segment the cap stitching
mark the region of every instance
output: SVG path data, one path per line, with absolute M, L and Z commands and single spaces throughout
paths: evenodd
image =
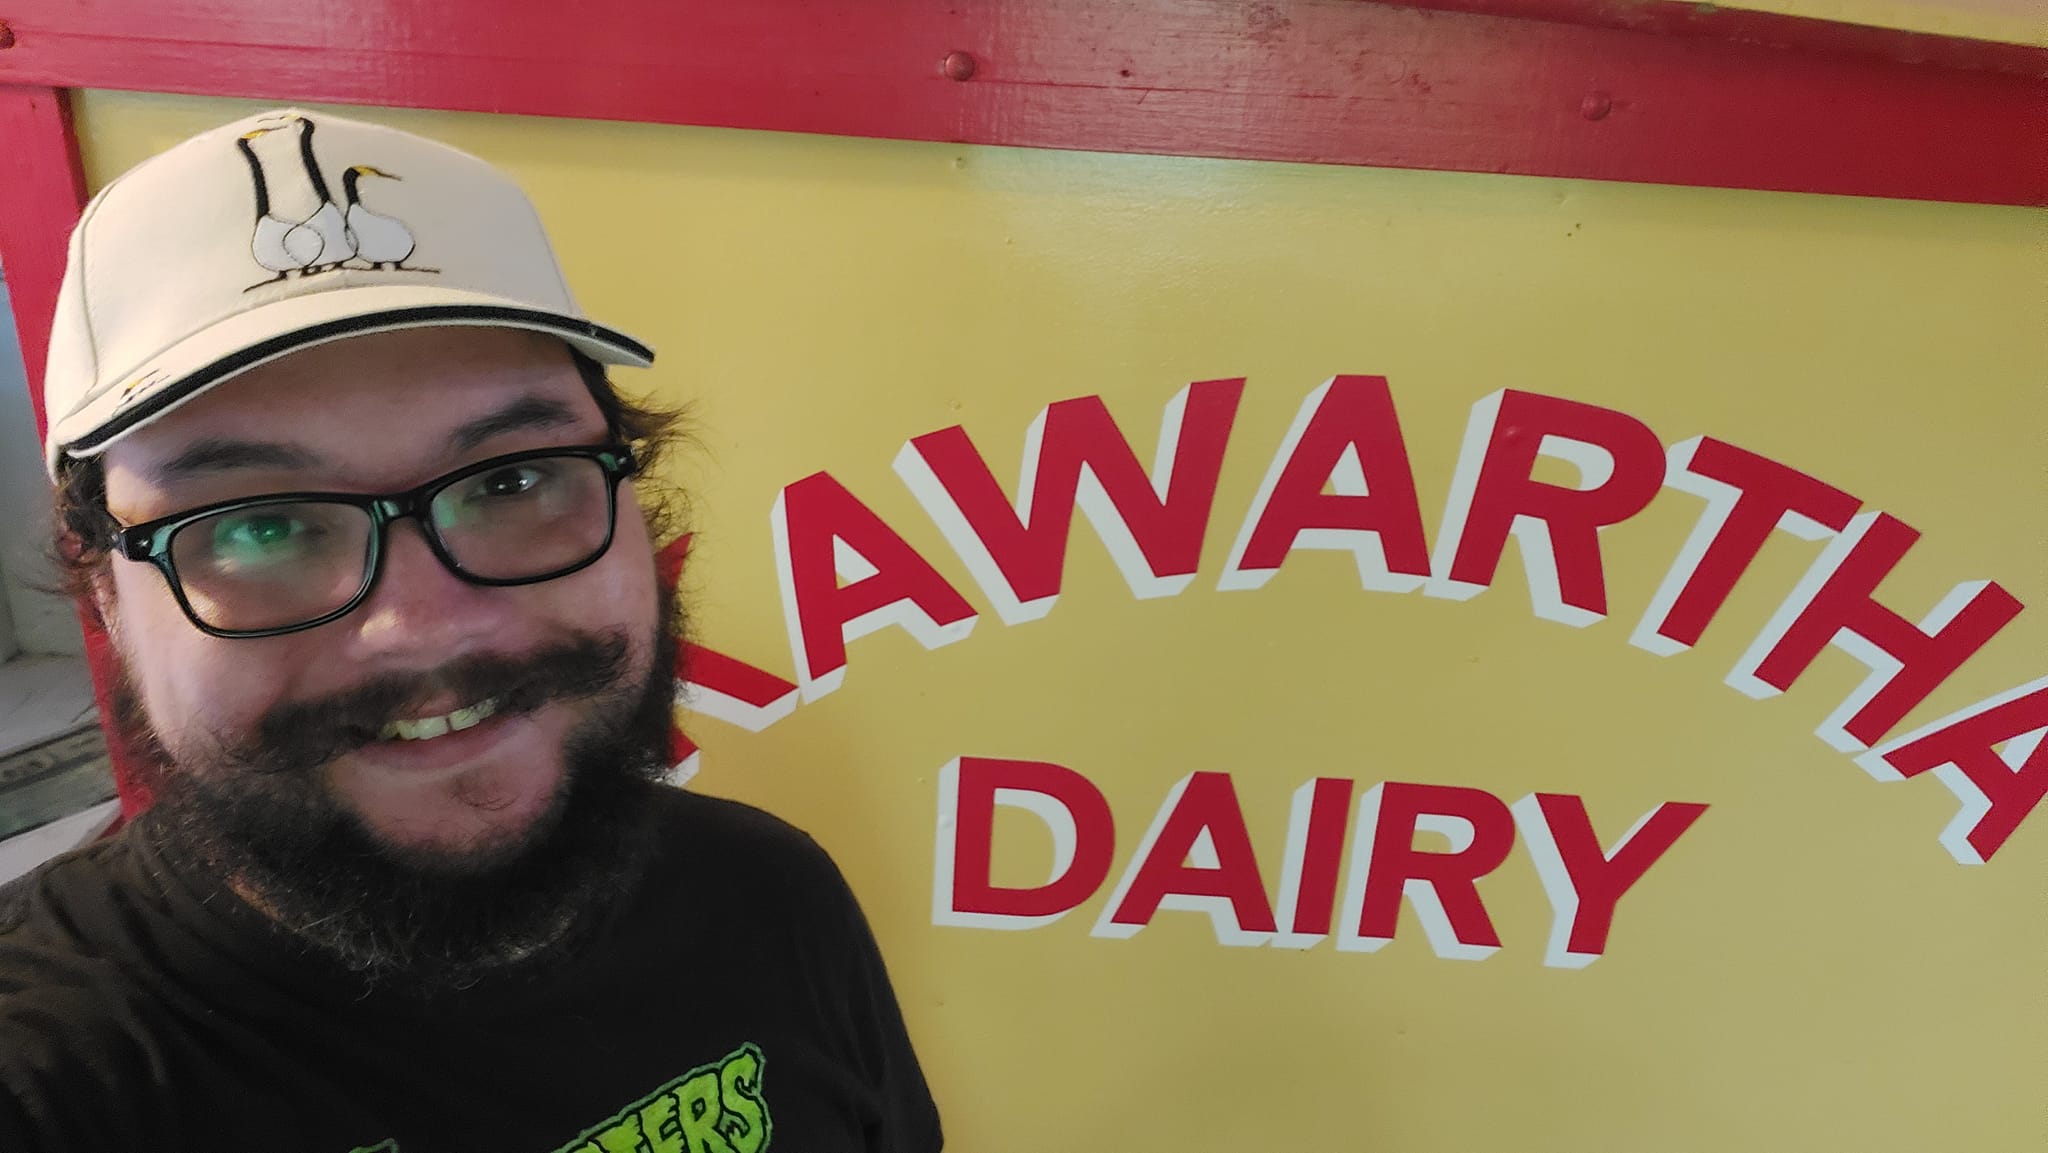
M 226 132 L 244 122 L 246 118 L 191 138 L 168 150 L 153 155 L 121 172 L 99 189 L 84 208 L 73 231 L 79 248 L 78 277 L 80 308 L 87 347 L 91 357 L 92 378 L 89 385 L 62 417 L 49 415 L 48 427 L 53 430 L 59 420 L 74 415 L 104 392 L 100 380 L 104 358 L 95 329 L 88 277 L 90 267 L 86 252 L 86 230 L 115 190 L 136 173 L 149 168 L 182 148 L 195 148 L 201 141 Z M 48 368 L 46 363 L 44 373 L 45 395 L 47 399 Z
M 88 203 L 74 229 L 79 249 L 78 274 L 79 305 L 82 316 L 86 344 L 91 360 L 92 377 L 88 386 L 63 415 L 67 417 L 77 412 L 98 390 L 102 357 L 95 330 L 88 275 L 90 266 L 87 257 L 87 228 L 110 194 L 128 174 L 124 173 L 107 183 Z M 47 398 L 48 367 L 46 358 L 44 369 L 44 391 Z M 50 420 L 50 427 L 54 427 L 56 420 Z
M 521 188 L 519 196 L 531 218 L 536 233 L 539 237 L 555 276 L 560 297 L 563 301 L 581 311 L 582 305 L 569 287 L 564 269 L 536 205 Z
M 557 335 L 581 335 L 651 362 L 654 350 L 624 333 L 595 322 L 541 310 L 492 305 L 424 305 L 344 318 L 309 326 L 246 346 L 205 365 L 123 412 L 117 412 L 87 432 L 58 447 L 73 455 L 88 454 L 119 435 L 152 419 L 203 388 L 222 381 L 276 357 L 329 340 L 431 318 L 525 320 Z

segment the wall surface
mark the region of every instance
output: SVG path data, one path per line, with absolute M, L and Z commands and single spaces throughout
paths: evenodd
M 2038 1138 L 2048 1004 L 2038 994 L 2048 829 L 2008 787 L 2048 772 L 2029 714 L 1996 710 L 1968 774 L 1896 754 L 1897 739 L 2040 678 L 2048 626 L 2023 612 L 1950 675 L 1933 675 L 1906 630 L 2048 596 L 2040 533 L 2042 214 L 2029 210 L 1404 171 L 1018 150 L 379 110 L 507 167 L 534 195 L 587 310 L 662 351 L 644 386 L 695 406 L 701 448 L 674 478 L 693 493 L 695 538 L 685 579 L 700 640 L 783 685 L 751 706 L 699 693 L 700 788 L 762 804 L 813 832 L 840 859 L 876 926 L 957 1149 L 1399 1149 L 1409 1153 L 1790 1150 L 2020 1152 Z M 87 92 L 76 109 L 94 187 L 146 155 L 254 105 Z M 1759 521 L 1753 564 L 1721 529 L 1757 511 L 1701 476 L 1718 469 L 1814 513 Z M 1008 502 L 1032 485 L 1034 528 L 1065 521 L 1062 485 L 1085 461 L 1069 540 L 1023 532 Z M 1784 654 L 1834 637 L 1829 611 L 1862 622 L 1806 665 Z M 1874 609 L 1842 591 L 1847 572 L 1882 578 Z M 1702 620 L 1700 590 L 1719 579 L 1733 590 Z M 1922 678 L 1924 701 L 1871 690 Z M 856 617 L 846 605 L 874 593 L 888 611 Z
M 2048 4 L 2041 0 L 1730 0 L 1719 7 L 1779 13 L 1787 15 L 2013 43 L 2048 46 Z
M 40 590 L 52 576 L 45 559 L 50 491 L 40 463 L 40 443 L 29 398 L 4 279 L 0 279 L 0 603 L 0 620 L 11 628 L 12 644 L 0 643 L 0 659 L 16 650 L 34 654 L 79 654 L 82 648 L 78 621 L 70 602 Z

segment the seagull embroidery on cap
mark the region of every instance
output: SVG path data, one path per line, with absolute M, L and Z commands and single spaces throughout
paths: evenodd
M 235 141 L 250 167 L 255 196 L 256 220 L 251 250 L 258 265 L 277 274 L 244 290 L 249 291 L 298 275 L 313 276 L 343 268 L 436 273 L 440 270 L 405 265 L 416 242 L 410 229 L 397 218 L 372 211 L 361 204 L 357 182 L 362 175 L 399 179 L 394 175 L 364 164 L 351 167 L 343 176 L 347 211 L 335 203 L 312 146 L 315 122 L 301 114 L 285 113 L 280 124 L 260 125 Z M 288 123 L 297 125 L 301 163 L 319 205 L 309 216 L 295 223 L 272 213 L 269 181 L 251 142 L 269 133 L 282 130 Z M 364 264 L 347 263 L 359 257 Z
M 301 116 L 291 116 L 299 125 L 299 143 L 303 166 L 321 205 L 300 225 L 317 233 L 322 243 L 322 250 L 307 269 L 308 274 L 331 270 L 339 267 L 356 253 L 341 210 L 334 202 L 312 148 L 312 138 L 316 126 L 311 120 Z
M 302 270 L 320 255 L 323 245 L 318 235 L 296 223 L 282 219 L 272 213 L 268 185 L 260 161 L 251 145 L 252 141 L 277 129 L 273 127 L 262 127 L 243 134 L 235 142 L 250 167 L 255 193 L 255 227 L 252 243 L 252 254 L 259 265 L 278 274 L 268 283 L 283 279 L 292 272 Z
M 358 185 L 361 176 L 400 180 L 398 176 L 367 165 L 357 165 L 346 170 L 343 181 L 347 207 L 345 217 L 347 230 L 356 255 L 372 268 L 434 272 L 439 270 L 415 268 L 408 269 L 404 262 L 415 249 L 415 239 L 404 223 L 393 217 L 372 211 L 361 203 Z

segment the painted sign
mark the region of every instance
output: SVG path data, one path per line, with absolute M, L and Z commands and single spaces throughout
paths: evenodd
M 661 350 L 644 386 L 693 406 L 699 449 L 669 481 L 689 495 L 693 533 L 664 554 L 695 617 L 682 746 L 689 786 L 744 797 L 809 828 L 841 861 L 874 921 L 956 1145 L 961 1149 L 2020 1149 L 2038 1126 L 2042 867 L 2048 716 L 2042 601 L 2038 216 L 2033 210 L 1284 164 L 1062 153 L 393 111 L 382 114 L 506 166 L 536 197 L 585 306 Z M 89 93 L 78 104 L 92 182 L 249 104 Z

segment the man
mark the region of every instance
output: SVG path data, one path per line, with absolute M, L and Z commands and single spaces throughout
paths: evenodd
M 578 312 L 524 194 L 481 161 L 416 136 L 332 116 L 284 110 L 187 140 L 115 181 L 90 204 L 72 239 L 47 376 L 47 462 L 58 487 L 59 545 L 122 658 L 121 727 L 155 770 L 156 804 L 117 836 L 54 862 L 0 899 L 0 1150 L 17 1153 L 213 1150 L 410 1153 L 932 1153 L 940 1127 L 871 934 L 835 866 L 809 838 L 758 810 L 662 786 L 679 629 L 637 497 L 661 450 L 668 418 L 618 397 L 601 365 L 648 365 L 650 350 Z

